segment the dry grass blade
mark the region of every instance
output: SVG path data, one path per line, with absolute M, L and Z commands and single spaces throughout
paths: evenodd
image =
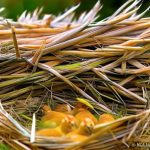
M 134 101 L 135 99 L 142 103 L 147 103 L 147 100 L 143 98 L 128 90 L 116 83 L 112 81 L 103 74 L 102 73 L 97 71 L 98 70 L 93 69 L 94 72 L 100 77 L 106 81 L 110 82 L 110 83 L 124 92 L 129 94 L 129 98 L 131 95 L 131 99 L 132 97 Z
M 36 121 L 36 117 L 34 113 L 33 115 L 32 123 L 31 132 L 30 141 L 31 143 L 35 142 L 35 135 Z
M 30 134 L 19 124 L 18 123 L 18 122 L 11 117 L 3 108 L 2 104 L 0 102 L 0 111 L 11 123 L 15 125 L 24 136 L 29 137 L 30 137 Z
M 12 25 L 11 27 L 12 33 L 14 45 L 16 52 L 16 58 L 20 58 L 20 52 L 18 46 L 17 40 L 16 36 L 15 29 Z

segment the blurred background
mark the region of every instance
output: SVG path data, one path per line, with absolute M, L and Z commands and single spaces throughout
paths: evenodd
M 75 4 L 81 3 L 81 4 L 77 12 L 78 15 L 80 12 L 87 11 L 93 7 L 93 5 L 98 1 L 96 0 L 0 0 L 0 8 L 3 7 L 5 7 L 6 8 L 3 14 L 6 18 L 11 18 L 16 19 L 22 12 L 26 10 L 31 12 L 37 8 L 39 8 L 43 7 L 43 13 L 51 13 L 56 15 L 61 12 L 62 12 L 67 8 L 71 7 L 73 5 L 77 5 Z M 128 0 L 101 0 L 101 2 L 103 5 L 103 9 L 101 10 L 101 14 L 100 19 L 104 18 L 110 15 L 125 2 Z M 143 11 L 146 7 L 150 6 L 150 0 L 143 0 L 143 7 L 142 5 L 141 11 Z M 150 15 L 150 12 L 149 14 L 146 15 Z

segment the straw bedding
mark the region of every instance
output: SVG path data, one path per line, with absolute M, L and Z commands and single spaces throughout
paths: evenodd
M 110 16 L 103 20 L 97 21 L 102 6 L 99 2 L 87 13 L 81 14 L 79 18 L 75 18 L 75 11 L 79 6 L 74 6 L 59 16 L 45 15 L 40 20 L 39 17 L 42 10 L 38 9 L 31 13 L 24 12 L 16 21 L 9 19 L 0 18 L 0 96 L 1 102 L 0 113 L 0 137 L 2 142 L 7 144 L 14 149 L 33 149 L 37 150 L 44 149 L 58 149 L 75 150 L 84 149 L 88 150 L 111 149 L 125 149 L 128 147 L 131 149 L 141 147 L 137 144 L 141 143 L 144 150 L 150 138 L 149 134 L 150 120 L 150 112 L 149 108 L 150 104 L 150 84 L 149 86 L 150 62 L 150 18 L 144 15 L 149 11 L 148 7 L 144 12 L 140 13 L 141 0 L 135 1 L 129 0 L 115 12 Z M 70 142 L 69 139 L 63 137 L 59 138 L 51 138 L 36 136 L 34 132 L 36 126 L 42 115 L 41 108 L 44 104 L 48 104 L 53 108 L 57 104 L 67 103 L 73 108 L 77 97 L 85 98 L 94 108 L 97 113 L 107 112 L 115 114 L 118 118 L 114 122 L 103 125 L 95 125 L 94 132 L 86 141 L 80 143 Z

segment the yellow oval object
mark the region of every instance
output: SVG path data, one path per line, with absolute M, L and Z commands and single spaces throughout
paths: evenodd
M 114 121 L 115 119 L 113 115 L 109 114 L 105 114 L 107 113 L 100 115 L 98 122 L 98 124 L 108 123 Z

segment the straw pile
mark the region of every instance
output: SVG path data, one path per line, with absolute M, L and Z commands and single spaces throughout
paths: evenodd
M 24 12 L 16 22 L 9 19 L 0 18 L 0 97 L 1 101 L 0 132 L 1 141 L 7 144 L 14 149 L 34 149 L 38 150 L 46 148 L 51 149 L 65 149 L 69 150 L 73 149 L 84 149 L 89 150 L 110 149 L 132 147 L 132 143 L 139 142 L 148 142 L 150 138 L 149 134 L 150 120 L 150 112 L 149 108 L 150 104 L 150 84 L 149 86 L 150 62 L 150 18 L 143 16 L 149 11 L 149 7 L 143 13 L 137 13 L 141 5 L 141 0 L 129 0 L 112 15 L 103 20 L 96 22 L 102 6 L 99 2 L 87 13 L 81 14 L 79 18 L 75 19 L 75 11 L 79 6 L 72 7 L 63 14 L 56 17 L 52 15 L 44 15 L 42 19 L 39 18 L 41 10 L 35 10 L 32 14 Z M 48 138 L 35 136 L 34 131 L 35 125 L 41 116 L 41 108 L 43 104 L 47 104 L 53 107 L 58 103 L 66 103 L 73 107 L 77 97 L 81 97 L 87 99 L 98 113 L 106 112 L 115 114 L 120 118 L 106 125 L 99 125 L 95 126 L 95 133 L 82 143 L 74 143 L 70 142 L 65 138 Z

